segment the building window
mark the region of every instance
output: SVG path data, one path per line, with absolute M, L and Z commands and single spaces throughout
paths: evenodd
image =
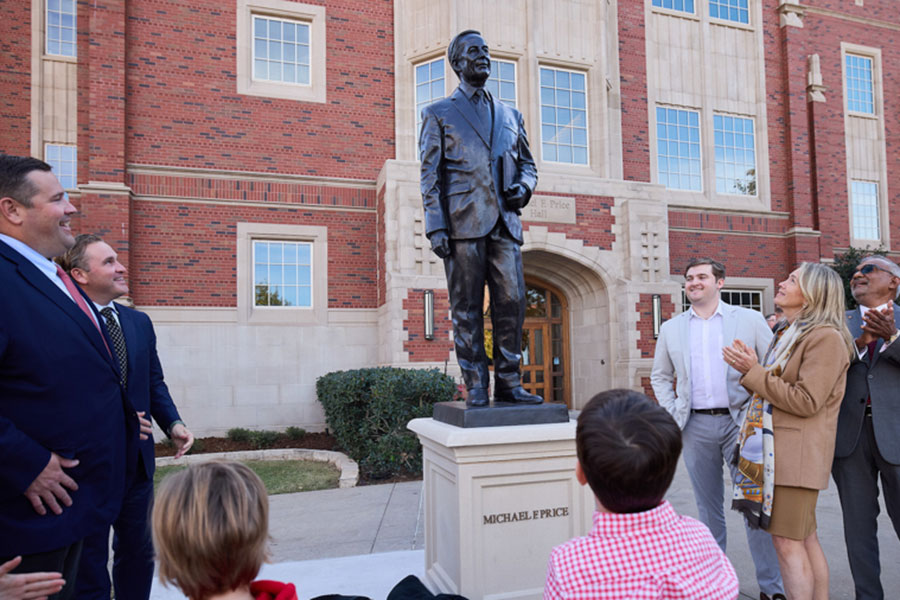
M 64 189 L 75 189 L 77 186 L 77 150 L 75 146 L 67 145 L 45 144 L 45 161 L 50 164 L 54 173 L 57 177 Z
M 851 184 L 851 203 L 853 238 L 860 240 L 881 240 L 879 218 L 878 195 L 878 184 L 874 182 L 853 180 Z
M 319 103 L 326 103 L 326 7 L 286 0 L 237 0 L 237 92 L 241 94 Z
M 540 76 L 542 157 L 544 161 L 585 165 L 588 161 L 586 96 L 586 76 L 582 73 L 546 67 L 540 67 Z
M 515 62 L 500 60 L 491 60 L 491 74 L 485 85 L 486 89 L 491 93 L 492 97 L 501 101 L 513 107 L 516 107 L 516 91 Z
M 657 107 L 657 134 L 659 183 L 668 188 L 701 191 L 701 169 L 699 113 L 695 111 Z
M 873 58 L 850 54 L 845 54 L 845 70 L 847 97 L 847 111 L 869 114 L 874 114 Z
M 312 308 L 312 244 L 307 242 L 272 241 L 253 240 L 253 249 L 254 307 L 293 307 Z
M 652 0 L 652 5 L 656 7 L 669 9 L 694 14 L 694 0 Z
M 753 119 L 718 115 L 714 115 L 715 165 L 716 193 L 727 194 L 756 195 L 756 172 Z
M 422 119 L 422 110 L 429 105 L 445 97 L 445 62 L 442 57 L 428 62 L 420 64 L 415 67 L 415 80 L 416 84 L 415 93 L 416 123 L 417 139 L 421 129 Z
M 749 24 L 749 19 L 748 0 L 709 0 L 710 17 L 742 23 Z
M 762 291 L 756 290 L 728 289 L 724 287 L 720 293 L 721 300 L 730 305 L 743 307 L 762 312 Z M 690 303 L 683 289 L 682 291 L 682 311 L 686 311 L 690 309 Z
M 75 0 L 47 0 L 46 54 L 76 57 L 76 4 Z
M 310 84 L 310 60 L 309 25 L 305 23 L 270 17 L 253 15 L 253 79 L 306 85 Z
M 722 288 L 720 295 L 721 300 L 733 306 L 738 306 L 762 312 L 762 291 L 731 289 Z

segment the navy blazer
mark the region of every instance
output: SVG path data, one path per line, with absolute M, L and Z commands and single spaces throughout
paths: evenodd
M 533 192 L 537 182 L 536 168 L 529 146 L 522 116 L 517 110 L 493 98 L 493 123 L 491 132 L 484 132 L 470 101 L 458 87 L 451 95 L 424 108 L 422 112 L 423 121 L 420 134 L 421 190 L 423 200 L 426 235 L 438 230 L 447 230 L 450 239 L 474 239 L 488 236 L 500 217 L 511 236 L 521 245 L 523 241 L 519 209 L 509 209 L 502 197 L 503 180 L 514 180 Z M 504 155 L 510 156 L 515 162 L 517 174 L 502 174 Z
M 0 240 L 0 368 L 0 556 L 43 552 L 60 548 L 108 527 L 120 509 L 124 491 L 126 466 L 130 456 L 136 458 L 137 422 L 119 383 L 118 367 L 104 344 L 103 336 L 77 305 L 27 259 Z M 80 489 L 68 492 L 74 502 L 59 515 L 38 515 L 23 493 L 49 462 L 51 451 L 68 458 L 78 458 L 80 464 L 66 471 L 77 483 Z
M 128 358 L 127 395 L 133 408 L 139 412 L 143 411 L 153 419 L 166 433 L 172 423 L 180 418 L 164 380 L 163 372 L 156 348 L 156 336 L 150 318 L 144 313 L 121 305 L 117 305 L 120 324 L 126 344 Z M 151 436 L 139 443 L 139 459 L 143 466 L 138 465 L 138 475 L 143 474 L 148 478 L 152 478 L 155 466 L 154 457 L 154 440 Z

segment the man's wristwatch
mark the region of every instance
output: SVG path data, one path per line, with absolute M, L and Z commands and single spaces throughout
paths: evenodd
M 180 424 L 186 427 L 185 423 L 181 420 L 180 419 L 172 422 L 169 426 L 167 432 L 166 432 L 168 437 L 171 438 L 172 436 L 172 432 L 175 426 Z

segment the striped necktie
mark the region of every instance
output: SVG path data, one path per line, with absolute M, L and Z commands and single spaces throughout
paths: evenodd
M 118 362 L 121 376 L 120 379 L 123 387 L 127 387 L 127 349 L 122 331 L 114 315 L 114 310 L 110 307 L 105 307 L 100 311 L 104 318 L 110 335 Z

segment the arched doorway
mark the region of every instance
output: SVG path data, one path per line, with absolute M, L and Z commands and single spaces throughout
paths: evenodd
M 526 277 L 526 310 L 523 331 L 523 358 L 521 367 L 523 387 L 530 392 L 542 396 L 546 402 L 564 403 L 571 407 L 569 384 L 568 329 L 568 308 L 566 297 L 557 289 L 543 281 Z
M 526 306 L 523 330 L 521 371 L 523 387 L 531 393 L 539 395 L 547 402 L 563 403 L 571 408 L 568 308 L 567 298 L 557 288 L 539 279 L 526 276 Z M 492 340 L 489 307 L 489 294 L 485 289 L 485 345 L 489 361 L 492 354 Z

